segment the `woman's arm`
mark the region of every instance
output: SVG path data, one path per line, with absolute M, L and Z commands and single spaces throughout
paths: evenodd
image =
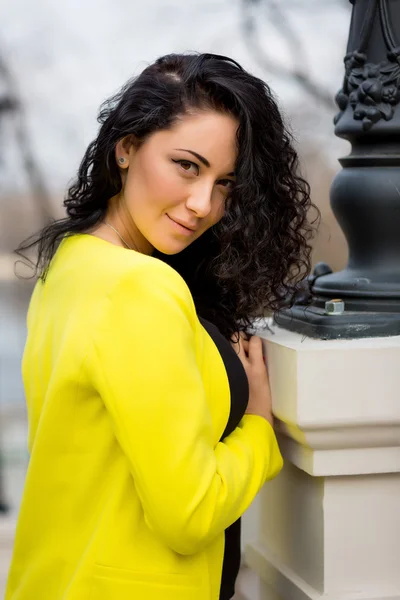
M 159 260 L 139 265 L 119 282 L 110 294 L 104 314 L 94 335 L 94 355 L 92 379 L 109 412 L 118 441 L 129 462 L 137 491 L 141 499 L 147 525 L 177 553 L 188 554 L 197 552 L 242 515 L 266 480 L 274 477 L 282 468 L 282 460 L 272 427 L 264 418 L 247 414 L 233 433 L 214 446 L 211 417 L 196 356 L 196 315 L 190 293 L 181 276 Z

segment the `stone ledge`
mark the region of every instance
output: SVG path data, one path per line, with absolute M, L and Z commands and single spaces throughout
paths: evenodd
M 309 474 L 314 476 L 367 474 L 386 473 L 395 473 L 400 472 L 400 446 L 378 447 L 351 447 L 329 448 L 329 438 L 327 434 L 327 449 L 316 449 L 312 447 L 312 439 L 310 442 L 308 434 L 304 432 L 305 442 L 301 443 L 283 434 L 278 434 L 281 451 L 284 458 Z M 400 439 L 400 427 L 397 440 L 398 444 Z
M 255 332 L 263 338 L 270 378 L 276 426 L 284 458 L 311 475 L 318 476 L 387 473 L 400 473 L 400 405 L 398 401 L 400 385 L 400 337 L 356 340 L 316 340 L 283 330 L 267 322 L 269 329 L 260 329 L 260 321 Z
M 263 583 L 271 589 L 272 597 L 290 598 L 290 600 L 400 600 L 400 595 L 394 590 L 379 590 L 379 595 L 370 596 L 372 595 L 355 592 L 350 592 L 346 594 L 327 594 L 312 587 L 291 570 L 274 557 L 261 543 L 255 542 L 246 546 L 246 560 L 248 565 L 258 576 Z

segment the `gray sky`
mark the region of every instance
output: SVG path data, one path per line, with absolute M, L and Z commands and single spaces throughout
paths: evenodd
M 13 71 L 21 94 L 26 103 L 28 128 L 39 163 L 49 185 L 54 191 L 61 192 L 74 174 L 87 145 L 97 131 L 96 115 L 100 103 L 119 88 L 129 78 L 158 56 L 173 51 L 208 51 L 230 55 L 251 71 L 267 80 L 277 94 L 286 113 L 295 112 L 297 106 L 309 101 L 298 88 L 274 76 L 269 76 L 258 68 L 247 49 L 240 31 L 240 0 L 124 0 L 67 0 L 13 0 L 0 3 L 0 48 Z M 319 0 L 321 9 L 292 13 L 293 23 L 302 41 L 311 72 L 334 93 L 340 86 L 343 74 L 342 64 L 349 23 L 349 14 L 337 0 Z M 288 64 L 289 58 L 285 44 L 270 24 L 264 19 L 259 22 L 264 47 L 279 64 Z M 7 142 L 6 154 L 1 176 L 4 185 L 20 188 L 18 157 L 13 146 L 11 130 L 2 133 Z M 332 120 L 316 116 L 316 135 L 333 135 Z M 317 5 L 310 0 L 309 7 Z M 336 154 L 334 142 L 331 151 Z

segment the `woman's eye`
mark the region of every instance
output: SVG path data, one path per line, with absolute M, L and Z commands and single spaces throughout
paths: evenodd
M 179 165 L 185 172 L 195 174 L 197 175 L 199 172 L 199 168 L 196 164 L 191 162 L 192 161 L 180 160 L 173 160 L 173 162 Z
M 219 185 L 223 185 L 229 192 L 232 192 L 233 188 L 234 188 L 235 182 L 231 180 L 225 179 L 224 180 L 220 180 L 218 183 Z

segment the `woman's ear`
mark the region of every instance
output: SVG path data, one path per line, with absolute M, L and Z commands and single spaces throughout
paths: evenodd
M 133 142 L 133 136 L 130 135 L 123 138 L 117 142 L 115 149 L 115 156 L 117 164 L 120 168 L 125 169 L 129 167 L 129 162 L 133 152 L 135 150 L 135 146 Z

